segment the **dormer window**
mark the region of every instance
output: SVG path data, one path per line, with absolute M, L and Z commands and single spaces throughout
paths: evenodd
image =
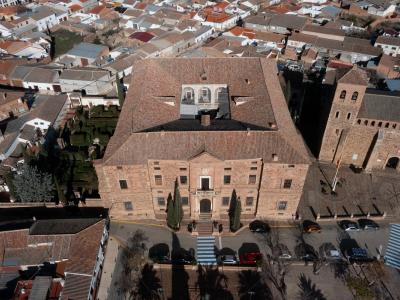
M 356 101 L 358 97 L 358 92 L 354 92 L 352 95 L 352 96 L 351 100 L 354 101 Z
M 185 87 L 183 91 L 183 96 L 182 103 L 185 104 L 194 104 L 194 89 L 189 87 Z
M 209 88 L 205 87 L 202 87 L 200 91 L 199 103 L 210 103 L 211 99 L 211 92 Z
M 345 99 L 346 95 L 346 91 L 344 90 L 342 91 L 341 91 L 340 95 L 340 99 Z

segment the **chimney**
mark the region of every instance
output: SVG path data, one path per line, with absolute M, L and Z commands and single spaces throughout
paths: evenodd
M 210 115 L 204 114 L 205 115 L 201 115 L 201 125 L 204 126 L 209 126 L 211 123 Z

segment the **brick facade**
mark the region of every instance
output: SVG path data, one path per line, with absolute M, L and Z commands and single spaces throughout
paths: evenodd
M 151 219 L 166 220 L 167 197 L 174 192 L 174 184 L 177 179 L 183 204 L 184 218 L 189 221 L 206 217 L 212 220 L 227 220 L 230 200 L 234 189 L 242 204 L 242 219 L 267 218 L 289 219 L 295 216 L 310 162 L 310 158 L 303 141 L 292 123 L 278 79 L 276 61 L 257 58 L 223 59 L 158 59 L 141 61 L 135 66 L 129 93 L 122 109 L 116 131 L 109 144 L 103 159 L 95 163 L 99 184 L 99 192 L 105 205 L 110 208 L 110 217 L 116 219 Z M 219 118 L 206 113 L 217 108 L 222 113 Z
M 111 208 L 111 217 L 118 219 L 143 219 L 156 218 L 165 219 L 168 194 L 173 194 L 175 180 L 178 179 L 181 197 L 188 197 L 188 204 L 183 206 L 185 218 L 192 219 L 198 219 L 200 214 L 200 203 L 204 198 L 211 201 L 212 219 L 228 219 L 229 202 L 234 189 L 242 203 L 242 213 L 252 218 L 292 218 L 296 212 L 303 188 L 308 169 L 308 164 L 295 165 L 280 163 L 265 163 L 259 158 L 248 160 L 219 160 L 206 152 L 188 161 L 149 160 L 147 165 L 135 166 L 95 166 L 101 184 L 100 191 L 102 199 L 107 199 L 106 204 Z M 203 191 L 201 187 L 201 178 L 209 178 L 209 190 Z M 128 188 L 121 188 L 119 180 L 125 180 Z M 154 179 L 156 175 L 161 176 L 161 182 Z M 254 183 L 250 180 L 250 175 L 255 175 Z M 159 197 L 163 199 L 162 203 L 158 202 Z M 228 202 L 224 202 L 224 198 L 229 198 Z
M 360 112 L 365 104 L 366 99 L 367 84 L 357 83 L 351 82 L 346 84 L 346 80 L 339 80 L 337 84 L 323 138 L 319 156 L 319 160 L 333 163 L 352 164 L 358 167 L 362 167 L 369 171 L 376 169 L 385 169 L 390 158 L 395 160 L 400 157 L 400 121 L 398 118 L 390 119 L 387 113 L 382 110 L 385 105 L 387 109 L 397 111 L 397 106 L 389 107 L 393 102 L 386 101 L 376 101 L 377 105 L 375 105 L 370 113 L 371 117 Z M 380 94 L 369 94 L 367 97 L 379 99 Z M 380 118 L 373 118 L 372 116 L 381 110 Z M 396 169 L 400 172 L 400 164 L 398 163 Z

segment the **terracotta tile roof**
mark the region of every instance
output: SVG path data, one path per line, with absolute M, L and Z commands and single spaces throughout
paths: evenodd
M 98 5 L 100 6 L 97 6 L 93 8 L 88 12 L 91 14 L 100 14 L 105 8 L 106 10 L 106 7 L 102 5 Z
M 369 79 L 368 78 L 367 72 L 365 70 L 361 69 L 355 65 L 355 66 L 337 81 L 340 83 L 350 84 L 368 86 Z
M 14 91 L 0 90 L 0 105 L 2 105 L 13 101 L 17 101 L 17 100 L 22 98 L 23 97 L 25 93 L 23 92 Z
M 173 58 L 169 59 L 146 59 L 135 64 L 129 91 L 115 133 L 108 146 L 103 161 L 107 165 L 122 164 L 141 164 L 150 158 L 187 159 L 205 149 L 222 159 L 261 157 L 267 161 L 271 161 L 273 153 L 279 153 L 283 160 L 289 162 L 308 163 L 309 156 L 300 135 L 296 131 L 291 119 L 276 75 L 277 69 L 275 61 L 257 58 L 204 58 L 181 59 Z M 248 101 L 237 106 L 234 101 L 230 102 L 231 119 L 244 124 L 249 124 L 249 128 L 264 128 L 249 133 L 245 130 L 193 131 L 167 131 L 151 132 L 152 128 L 180 120 L 180 97 L 182 83 L 204 84 L 223 83 L 228 85 L 230 94 L 236 102 L 238 97 L 245 97 Z M 168 105 L 157 99 L 166 95 L 175 102 L 174 106 Z M 271 124 L 277 124 L 278 130 L 269 130 Z M 202 72 L 208 76 L 204 81 L 200 77 Z M 184 145 L 180 151 L 176 149 L 176 144 Z
M 236 36 L 242 36 L 242 35 L 247 37 L 252 38 L 256 35 L 255 34 L 253 30 L 237 26 L 228 31 L 230 32 Z
M 146 8 L 147 4 L 143 2 L 141 2 L 137 3 L 134 7 L 135 9 L 144 10 Z
M 73 274 L 67 274 L 65 278 L 65 283 L 62 292 L 61 296 L 61 300 L 69 300 L 73 299 L 76 300 L 84 300 L 88 299 L 89 292 L 92 278 L 88 276 L 85 276 Z
M 72 11 L 70 12 L 74 12 L 78 11 L 82 9 L 82 6 L 78 4 L 74 4 L 69 7 L 69 9 Z
M 129 38 L 134 39 L 136 39 L 145 43 L 149 41 L 155 36 L 150 33 L 146 32 L 136 32 L 129 36 Z
M 397 37 L 379 36 L 376 41 L 376 43 L 384 44 L 387 45 L 400 46 L 400 38 L 398 37 Z
M 100 241 L 103 233 L 105 221 L 103 219 L 97 223 L 87 228 L 76 234 L 72 237 L 70 246 L 69 253 L 68 261 L 66 267 L 65 272 L 69 272 L 85 274 L 92 275 L 96 261 L 97 255 L 100 245 Z
M 208 22 L 218 23 L 222 23 L 230 19 L 232 16 L 224 12 L 213 12 L 207 15 L 206 14 L 205 20 Z

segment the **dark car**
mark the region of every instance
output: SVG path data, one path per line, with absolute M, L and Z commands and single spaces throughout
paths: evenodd
M 189 249 L 189 251 L 186 250 L 182 248 L 171 252 L 171 264 L 175 265 L 179 265 L 194 264 L 196 261 L 194 254 L 194 249 Z
M 243 265 L 256 265 L 257 263 L 258 262 L 262 260 L 262 254 L 259 252 L 250 252 L 240 255 L 240 264 Z
M 257 220 L 255 220 L 249 224 L 249 227 L 250 231 L 260 233 L 265 233 L 270 231 L 270 228 L 268 224 L 264 222 Z
M 170 261 L 170 252 L 169 247 L 167 244 L 161 243 L 155 245 L 149 249 L 149 257 L 153 262 L 158 263 L 169 263 Z
M 355 263 L 359 264 L 372 262 L 375 261 L 375 258 L 368 256 L 367 250 L 362 248 L 350 248 L 346 253 L 346 255 L 350 263 Z
M 320 225 L 315 222 L 309 220 L 305 220 L 304 222 L 303 220 L 303 226 L 302 224 L 303 232 L 306 233 L 312 233 L 316 232 L 320 233 L 321 232 L 321 228 Z
M 358 222 L 360 228 L 364 230 L 377 230 L 379 229 L 379 225 L 375 222 L 373 220 L 367 219 L 359 219 Z
M 237 259 L 235 255 L 221 255 L 217 257 L 217 260 L 220 264 L 225 265 L 234 265 L 238 264 L 238 263 Z
M 343 220 L 338 223 L 341 228 L 346 231 L 358 231 L 360 230 L 358 224 L 356 222 L 348 220 Z
M 314 261 L 318 260 L 318 255 L 317 253 L 311 245 L 304 243 L 299 243 L 295 248 L 295 252 L 298 258 L 302 260 L 309 261 Z

